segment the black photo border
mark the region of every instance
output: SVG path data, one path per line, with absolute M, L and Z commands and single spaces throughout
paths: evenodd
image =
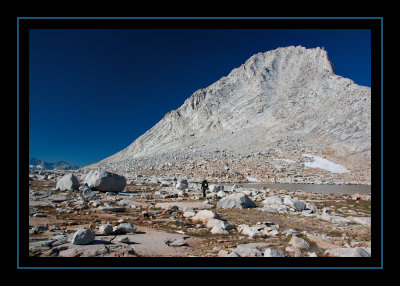
M 268 18 L 262 17 L 143 17 L 17 17 L 17 172 L 17 269 L 24 269 L 209 269 L 360 269 L 383 269 L 383 263 L 383 155 L 382 110 L 383 94 L 382 78 L 383 40 L 383 17 L 321 17 L 317 18 L 283 17 Z M 331 258 L 319 257 L 262 259 L 262 258 L 228 258 L 194 257 L 182 258 L 164 257 L 156 258 L 152 257 L 116 258 L 97 257 L 91 258 L 75 258 L 29 257 L 28 228 L 29 223 L 28 210 L 28 197 L 29 183 L 28 178 L 29 142 L 29 29 L 371 29 L 371 44 L 372 134 L 371 138 L 372 170 L 371 185 L 372 199 L 371 213 L 372 253 L 371 258 Z

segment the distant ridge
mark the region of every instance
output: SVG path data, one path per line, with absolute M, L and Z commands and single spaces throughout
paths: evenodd
M 63 161 L 61 161 L 53 163 L 46 162 L 43 160 L 31 157 L 29 161 L 29 169 L 32 170 L 76 170 L 80 168 L 82 167 L 78 165 L 72 165 Z

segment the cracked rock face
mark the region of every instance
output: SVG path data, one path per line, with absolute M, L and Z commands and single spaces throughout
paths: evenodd
M 187 99 L 181 107 L 166 114 L 164 118 L 125 149 L 95 164 L 88 166 L 90 168 L 120 169 L 132 167 L 146 157 L 147 163 L 154 165 L 178 158 L 192 159 L 201 158 L 212 152 L 212 157 L 224 159 L 228 153 L 233 159 L 273 150 L 290 165 L 299 160 L 304 161 L 303 154 L 312 154 L 344 166 L 345 173 L 351 179 L 361 176 L 366 181 L 370 180 L 371 114 L 371 88 L 355 84 L 352 80 L 344 78 L 336 74 L 325 50 L 320 48 L 309 49 L 299 46 L 291 46 L 253 55 L 242 65 L 208 87 L 198 90 Z

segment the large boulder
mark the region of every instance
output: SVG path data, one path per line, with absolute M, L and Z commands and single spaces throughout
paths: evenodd
M 263 227 L 255 226 L 251 226 L 251 227 L 247 225 L 239 225 L 238 227 L 238 231 L 243 235 L 245 235 L 253 238 L 260 237 L 265 237 L 267 234 L 267 232 L 265 232 Z
M 72 244 L 79 245 L 83 245 L 88 244 L 94 241 L 95 237 L 95 233 L 92 230 L 84 228 L 78 228 L 74 234 L 73 238 L 72 239 Z
M 124 189 L 126 185 L 126 177 L 114 173 L 103 171 L 90 171 L 86 176 L 84 182 L 92 189 L 97 191 L 108 192 L 118 192 Z
M 99 232 L 105 234 L 111 234 L 113 231 L 113 226 L 110 224 L 104 224 L 99 227 Z
M 306 207 L 306 203 L 304 201 L 300 200 L 296 199 L 298 198 L 285 197 L 283 202 L 285 206 L 286 205 L 289 206 L 297 210 L 298 211 L 303 211 Z
M 268 248 L 267 247 L 264 253 L 264 257 L 287 257 L 284 254 L 274 249 Z
M 283 200 L 280 196 L 276 195 L 272 195 L 274 196 L 269 197 L 263 201 L 264 206 L 265 205 L 274 204 L 279 205 L 283 205 Z
M 216 227 L 219 227 L 225 230 L 229 230 L 233 228 L 233 226 L 227 222 L 219 219 L 211 219 L 207 222 L 206 226 L 207 228 L 212 229 Z
M 230 233 L 222 227 L 221 226 L 217 226 L 213 228 L 212 228 L 210 232 L 212 233 L 210 234 L 218 234 L 227 235 Z
M 358 247 L 354 248 L 342 248 L 332 249 L 326 250 L 324 254 L 325 256 L 342 257 L 371 257 L 370 253 L 366 250 L 362 248 Z
M 293 236 L 289 242 L 289 244 L 297 248 L 302 249 L 310 249 L 311 247 L 309 243 L 303 239 L 295 236 Z
M 80 185 L 78 179 L 72 174 L 66 174 L 58 180 L 56 187 L 57 189 L 64 190 L 69 190 L 78 189 Z
M 242 245 L 238 245 L 233 251 L 240 257 L 262 257 L 263 255 L 263 253 L 256 248 L 243 246 Z
M 191 218 L 193 222 L 197 222 L 206 223 L 210 220 L 213 219 L 220 219 L 219 215 L 213 211 L 207 210 L 202 210 L 198 212 L 197 213 L 197 214 Z
M 137 228 L 130 223 L 120 223 L 120 225 L 116 226 L 113 228 L 113 232 L 117 234 L 134 233 L 136 232 Z
M 237 193 L 225 197 L 218 201 L 217 206 L 217 208 L 230 208 L 228 209 L 237 208 L 241 209 L 246 208 L 253 208 L 258 206 L 245 194 L 243 193 Z

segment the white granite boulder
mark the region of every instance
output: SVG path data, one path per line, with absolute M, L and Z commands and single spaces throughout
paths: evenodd
M 243 193 L 237 193 L 225 197 L 219 200 L 217 204 L 217 208 L 230 208 L 228 209 L 237 208 L 241 209 L 246 208 L 253 208 L 258 206 L 245 194 Z
M 338 257 L 369 257 L 371 256 L 369 252 L 366 250 L 362 248 L 358 247 L 354 248 L 344 248 L 330 249 L 325 251 L 324 255 Z
M 95 233 L 92 230 L 84 228 L 78 228 L 74 234 L 72 240 L 72 244 L 79 245 L 85 245 L 90 243 L 94 241 L 95 237 Z
M 104 224 L 99 227 L 99 232 L 105 234 L 111 234 L 113 231 L 113 226 L 110 224 Z
M 265 252 L 264 253 L 264 257 L 287 257 L 284 254 L 276 250 L 270 248 L 266 248 Z
M 227 222 L 219 219 L 211 219 L 207 222 L 206 226 L 207 228 L 212 229 L 216 227 L 220 227 L 225 230 L 229 230 L 233 228 L 233 226 Z
M 299 249 L 310 249 L 311 247 L 309 243 L 303 239 L 295 236 L 292 236 L 291 241 L 290 239 L 289 244 Z
M 303 201 L 296 199 L 298 198 L 285 197 L 283 202 L 284 204 L 293 208 L 297 210 L 298 211 L 303 211 L 306 207 L 306 203 Z
M 60 190 L 74 190 L 78 189 L 80 185 L 78 179 L 72 174 L 67 174 L 65 175 L 57 181 L 57 183 L 56 188 Z
M 86 176 L 84 182 L 92 189 L 97 191 L 108 192 L 117 192 L 121 191 L 125 188 L 126 184 L 126 178 L 123 176 L 114 173 L 102 171 L 90 171 Z
M 263 237 L 267 236 L 267 232 L 265 231 L 263 227 L 257 226 L 239 225 L 238 227 L 238 231 L 243 235 L 245 235 L 253 238 L 258 237 Z
M 134 233 L 136 232 L 137 228 L 130 223 L 121 223 L 120 225 L 116 226 L 113 228 L 113 232 L 117 234 Z
M 220 218 L 217 213 L 213 212 L 215 211 L 206 210 L 202 210 L 198 212 L 197 211 L 196 215 L 191 218 L 193 222 L 197 222 L 206 223 L 210 220 L 213 219 L 218 219 Z
M 229 234 L 227 230 L 220 226 L 215 226 L 217 227 L 212 228 L 210 232 L 212 233 L 210 234 L 218 234 L 227 235 Z
M 266 205 L 274 204 L 279 205 L 283 205 L 283 201 L 282 197 L 278 196 L 279 195 L 274 195 L 270 197 L 269 197 L 263 201 L 263 204 Z

